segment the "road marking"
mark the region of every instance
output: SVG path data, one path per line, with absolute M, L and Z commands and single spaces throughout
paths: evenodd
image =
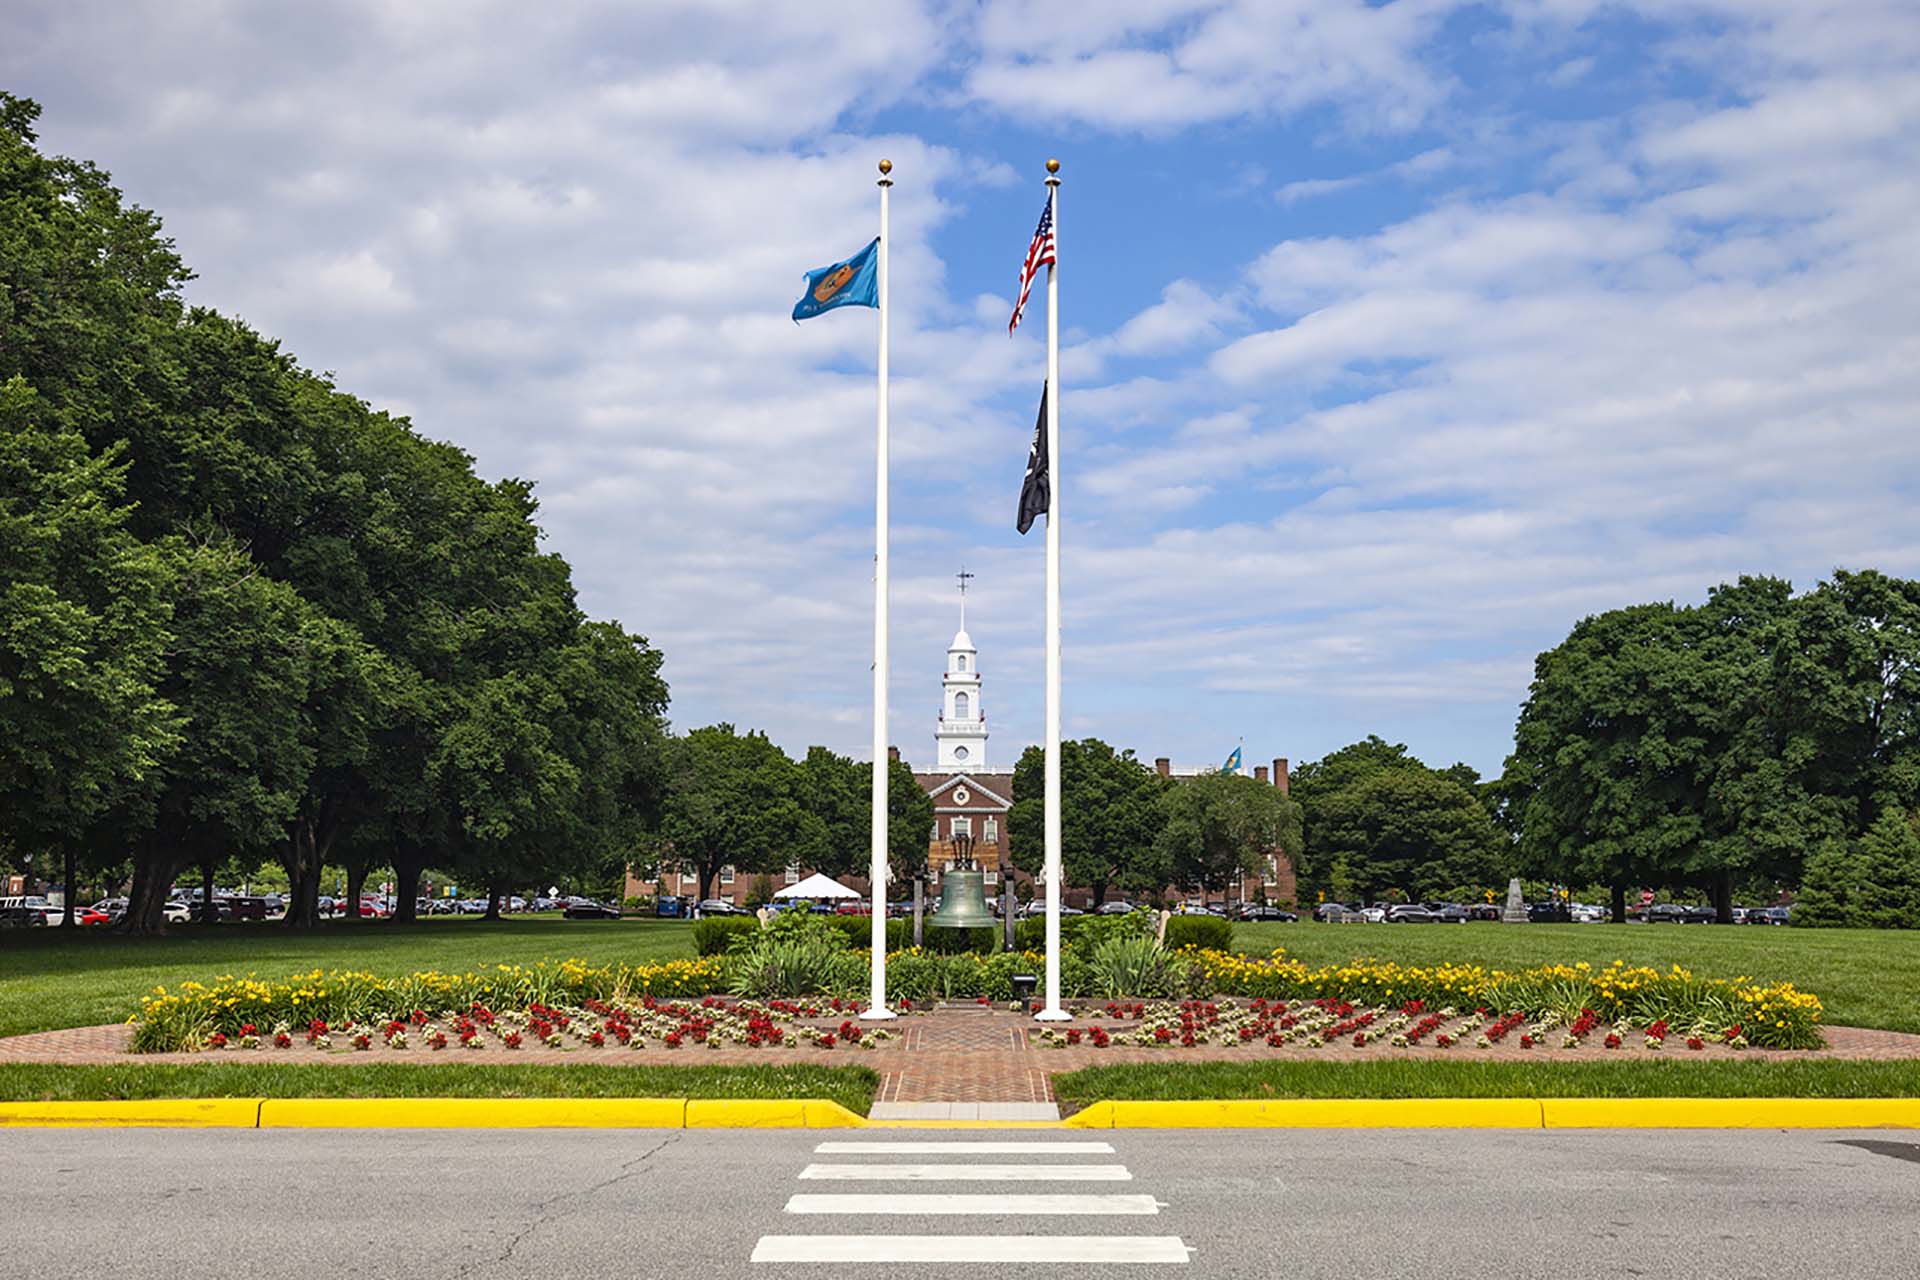
M 787 1214 L 898 1215 L 1156 1215 L 1162 1206 L 1152 1195 L 1036 1194 L 939 1194 L 885 1193 L 877 1194 L 795 1194 L 787 1201 Z
M 750 1259 L 755 1262 L 785 1262 L 842 1264 L 864 1262 L 911 1263 L 1188 1263 L 1190 1252 L 1178 1237 L 1056 1236 L 998 1236 L 809 1235 L 761 1237 Z
M 801 1180 L 964 1181 L 1128 1181 L 1133 1177 L 1124 1165 L 971 1164 L 899 1164 L 893 1165 L 821 1164 L 809 1164 L 799 1175 Z
M 945 1153 L 962 1154 L 988 1153 L 1025 1154 L 1114 1154 L 1114 1148 L 1108 1142 L 1024 1141 L 987 1142 L 975 1141 L 826 1141 L 815 1147 L 816 1153 L 833 1154 Z

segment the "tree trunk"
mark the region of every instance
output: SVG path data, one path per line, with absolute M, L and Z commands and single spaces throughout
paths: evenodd
M 130 936 L 162 936 L 166 925 L 164 908 L 178 864 L 171 857 L 153 852 L 151 837 L 144 840 L 140 855 L 136 858 L 133 881 L 128 894 L 128 907 L 119 927 Z
M 367 871 L 367 863 L 362 859 L 347 866 L 346 903 L 345 910 L 350 920 L 358 920 L 360 916 L 360 903 L 364 894 Z
M 497 882 L 489 885 L 489 897 L 484 919 L 497 922 L 501 919 L 501 902 L 504 895 L 504 886 Z
M 318 900 L 323 865 L 337 831 L 328 815 L 328 807 L 323 802 L 318 813 L 303 812 L 293 825 L 289 839 L 281 854 L 289 879 L 289 905 L 283 922 L 287 928 L 311 928 L 318 924 Z
M 1096 881 L 1091 885 L 1092 899 L 1092 907 L 1096 910 L 1105 903 L 1108 887 L 1105 881 Z
M 219 915 L 215 893 L 216 868 L 214 861 L 208 861 L 203 864 L 203 903 L 206 913 L 205 919 L 209 923 L 219 923 Z
M 425 867 L 425 858 L 418 850 L 398 845 L 394 851 L 393 862 L 396 879 L 396 894 L 392 918 L 395 923 L 414 923 L 417 919 L 417 904 L 420 880 Z
M 1729 924 L 1733 922 L 1732 902 L 1733 896 L 1733 876 L 1731 870 L 1722 870 L 1714 875 L 1710 887 L 1710 891 L 1718 923 Z
M 703 863 L 698 866 L 696 905 L 711 896 L 709 891 L 713 880 L 718 874 L 718 864 L 710 867 Z
M 64 850 L 63 861 L 64 890 L 63 897 L 63 925 L 70 929 L 75 925 L 75 904 L 78 892 L 76 882 L 76 857 L 72 844 L 68 843 Z
M 1623 924 L 1627 922 L 1626 899 L 1626 887 L 1624 883 L 1616 883 L 1611 886 L 1611 909 L 1610 922 L 1616 924 Z

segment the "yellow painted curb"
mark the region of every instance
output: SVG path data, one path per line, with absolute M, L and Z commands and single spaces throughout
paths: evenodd
M 0 1102 L 0 1127 L 112 1127 L 255 1128 L 262 1100 L 256 1098 L 117 1101 Z
M 1500 1099 L 1297 1099 L 1275 1100 L 1117 1101 L 1107 1103 L 1112 1128 L 1541 1128 L 1541 1104 L 1531 1099 L 1504 1098 Z M 1077 1127 L 1108 1127 L 1097 1117 L 1081 1122 L 1091 1109 L 1066 1122 Z
M 688 1100 L 677 1098 L 538 1099 L 428 1098 L 372 1099 L 268 1099 L 260 1106 L 259 1128 L 467 1128 L 471 1129 L 558 1128 L 683 1128 Z
M 870 1121 L 833 1101 L 811 1099 L 775 1100 L 729 1099 L 692 1099 L 687 1102 L 685 1128 L 832 1128 L 865 1127 Z
M 1672 1098 L 1668 1099 L 1545 1099 L 1540 1102 L 1545 1128 L 1920 1128 L 1920 1098 L 1856 1099 L 1760 1098 Z

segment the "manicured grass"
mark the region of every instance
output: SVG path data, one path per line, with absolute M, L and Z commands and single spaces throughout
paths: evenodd
M 794 1064 L 758 1066 L 433 1065 L 373 1064 L 352 1066 L 228 1063 L 178 1065 L 133 1063 L 108 1065 L 0 1064 L 0 1100 L 78 1100 L 243 1097 L 309 1098 L 400 1097 L 658 1097 L 776 1099 L 809 1098 L 833 1100 L 860 1114 L 867 1114 L 880 1080 L 870 1068 Z
M 1546 963 L 1587 961 L 1598 968 L 1613 960 L 1665 969 L 1676 963 L 1702 976 L 1788 981 L 1822 999 L 1826 1023 L 1920 1032 L 1920 930 L 1822 930 L 1750 926 L 1686 925 L 1511 925 L 1475 922 L 1464 925 L 1328 925 L 1303 923 L 1235 925 L 1235 949 L 1263 954 L 1279 946 L 1309 965 L 1370 958 L 1420 965 L 1452 960 L 1512 970 Z
M 644 962 L 693 956 L 689 922 L 647 920 L 575 921 L 549 916 L 488 922 L 478 917 L 435 917 L 408 927 L 380 921 L 336 922 L 306 931 L 289 931 L 278 924 L 175 926 L 164 939 L 129 939 L 101 929 L 0 931 L 0 1035 L 122 1021 L 137 1011 L 140 997 L 155 988 L 227 974 L 283 977 L 317 968 L 351 968 L 389 975 L 431 969 L 456 973 L 496 965 L 576 958 L 596 962 Z
M 1680 1063 L 1647 1061 L 1558 1063 L 1443 1061 L 1425 1060 L 1338 1063 L 1293 1061 L 1124 1064 L 1090 1068 L 1053 1076 L 1054 1092 L 1067 1111 L 1104 1099 L 1163 1100 L 1224 1099 L 1478 1097 L 1920 1097 L 1920 1061 L 1820 1060 Z

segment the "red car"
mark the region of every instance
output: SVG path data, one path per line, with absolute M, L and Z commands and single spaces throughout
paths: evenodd
M 79 925 L 91 925 L 106 924 L 110 922 L 110 917 L 105 913 L 86 906 L 76 905 L 74 909 L 74 924 Z M 60 909 L 49 909 L 46 914 L 47 924 L 58 926 L 64 922 L 64 912 Z

